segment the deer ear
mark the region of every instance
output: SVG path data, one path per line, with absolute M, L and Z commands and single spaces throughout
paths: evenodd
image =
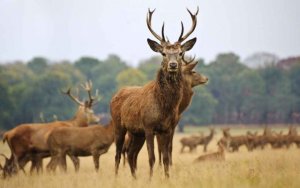
M 151 40 L 152 39 L 147 39 L 147 41 L 151 49 L 156 52 L 162 52 L 162 46 L 155 41 Z
M 192 48 L 196 42 L 197 38 L 196 37 L 188 41 L 181 46 L 183 52 L 188 51 L 191 49 L 192 49 Z

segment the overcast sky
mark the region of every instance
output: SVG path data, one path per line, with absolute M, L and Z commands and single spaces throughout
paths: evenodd
M 204 58 L 207 62 L 213 60 L 219 52 L 236 52 L 242 59 L 256 52 L 268 52 L 276 54 L 280 57 L 300 55 L 300 0 L 294 0 L 181 0 L 61 0 L 0 0 L 0 61 L 29 60 L 35 56 L 43 56 L 51 60 L 56 61 L 68 59 L 73 61 L 83 56 L 90 56 L 105 59 L 108 54 L 117 54 L 129 64 L 136 65 L 139 60 L 147 58 L 155 54 L 148 46 L 146 39 L 150 38 L 154 39 L 146 27 L 146 14 L 148 8 L 156 8 L 152 21 L 154 29 L 159 33 L 164 20 L 166 34 L 172 42 L 177 39 L 180 33 L 180 20 L 184 22 L 186 31 L 191 27 L 191 19 L 185 8 L 189 8 L 193 13 L 199 5 L 198 25 L 192 36 L 198 39 L 196 44 L 189 54 Z

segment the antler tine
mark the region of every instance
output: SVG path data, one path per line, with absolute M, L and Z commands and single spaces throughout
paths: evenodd
M 164 25 L 165 25 L 163 22 L 162 31 L 162 40 L 165 41 L 164 29 Z
M 190 30 L 187 34 L 183 36 L 183 31 L 184 29 L 182 21 L 181 23 L 182 28 L 180 36 L 178 40 L 179 43 L 183 42 L 195 29 L 197 24 L 197 15 L 199 11 L 199 7 L 197 5 L 197 10 L 195 14 L 192 14 L 190 10 L 188 8 L 187 10 L 189 13 L 192 19 L 192 26 Z
M 3 156 L 7 161 L 8 159 L 8 157 L 2 153 L 1 152 L 0 156 Z
M 85 84 L 81 84 L 81 87 L 88 92 L 88 94 L 90 102 L 92 102 L 92 100 L 94 100 L 91 93 L 92 87 L 92 83 L 90 79 L 89 82 L 88 80 Z
M 93 106 L 94 106 L 99 103 L 100 99 L 101 101 L 101 97 L 98 93 L 98 89 L 97 88 L 96 93 L 95 100 L 92 105 Z
M 152 14 L 154 13 L 155 9 L 152 11 L 149 9 L 148 8 L 148 13 L 146 18 L 147 26 L 150 31 L 161 43 L 165 42 L 164 31 L 164 25 L 163 23 L 162 32 L 162 37 L 161 37 L 156 33 L 154 31 L 151 26 Z
M 182 37 L 184 33 L 184 26 L 182 20 L 181 22 L 181 33 L 178 40 L 179 41 Z
M 82 106 L 84 106 L 84 103 L 79 100 L 78 98 L 74 97 L 71 93 L 71 89 L 70 87 L 67 91 L 67 92 L 60 91 L 62 92 L 62 93 L 67 95 L 74 101 L 78 104 Z
M 189 64 L 193 62 L 194 61 L 196 56 L 194 55 L 195 56 L 188 61 L 184 58 L 185 53 L 184 55 L 183 53 L 182 59 L 185 64 Z

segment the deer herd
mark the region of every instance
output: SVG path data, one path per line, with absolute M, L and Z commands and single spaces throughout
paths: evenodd
M 92 96 L 92 81 L 80 85 L 88 93 L 89 99 L 85 101 L 80 101 L 79 97 L 73 95 L 70 89 L 63 93 L 78 104 L 78 110 L 72 119 L 64 121 L 56 121 L 48 123 L 21 124 L 3 134 L 3 140 L 9 147 L 11 154 L 9 158 L 2 154 L 5 159 L 4 165 L 0 165 L 4 178 L 17 174 L 20 170 L 26 173 L 24 168 L 27 163 L 31 162 L 30 172 L 43 173 L 43 159 L 50 157 L 50 161 L 45 168 L 50 172 L 55 172 L 57 166 L 63 171 L 67 171 L 66 156 L 70 158 L 77 172 L 80 167 L 79 157 L 92 156 L 96 172 L 99 168 L 99 159 L 101 155 L 107 152 L 114 141 L 116 146 L 115 163 L 115 174 L 119 174 L 119 166 L 122 153 L 125 161 L 126 154 L 132 176 L 136 179 L 137 162 L 138 154 L 146 141 L 150 170 L 150 177 L 152 177 L 155 162 L 154 145 L 154 140 L 156 136 L 159 158 L 159 164 L 163 163 L 165 176 L 169 178 L 169 167 L 172 163 L 173 138 L 176 126 L 180 119 L 182 114 L 190 104 L 193 96 L 193 87 L 208 83 L 208 78 L 194 70 L 197 64 L 194 59 L 186 60 L 184 56 L 187 51 L 191 50 L 196 42 L 196 38 L 186 40 L 195 30 L 197 22 L 198 7 L 196 13 L 191 13 L 187 8 L 192 20 L 192 26 L 185 35 L 183 23 L 181 21 L 181 32 L 177 42 L 171 43 L 164 34 L 164 24 L 162 27 L 161 36 L 153 30 L 151 22 L 154 11 L 148 11 L 146 21 L 148 29 L 159 42 L 150 39 L 146 39 L 152 51 L 162 54 L 161 66 L 157 71 L 157 77 L 143 86 L 125 86 L 115 93 L 111 100 L 110 105 L 111 121 L 106 125 L 91 125 L 99 122 L 99 118 L 94 114 L 93 109 L 98 99 L 98 92 Z M 245 145 L 250 151 L 258 147 L 264 148 L 269 142 L 273 148 L 288 147 L 294 142 L 300 148 L 300 139 L 294 128 L 290 128 L 289 134 L 285 135 L 272 133 L 269 129 L 265 129 L 263 136 L 252 133 L 242 136 L 231 136 L 229 129 L 223 129 L 223 137 L 218 141 L 219 151 L 198 157 L 195 161 L 216 160 L 224 160 L 224 150 L 233 151 L 238 151 L 241 145 Z M 203 145 L 205 153 L 208 145 L 215 135 L 215 129 L 210 129 L 210 134 L 206 136 L 195 136 L 181 139 L 182 153 L 187 146 L 192 153 L 198 145 Z

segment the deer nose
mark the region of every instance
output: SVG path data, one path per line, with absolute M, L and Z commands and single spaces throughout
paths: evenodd
M 175 62 L 171 62 L 169 65 L 171 69 L 173 69 L 177 68 L 177 63 Z

